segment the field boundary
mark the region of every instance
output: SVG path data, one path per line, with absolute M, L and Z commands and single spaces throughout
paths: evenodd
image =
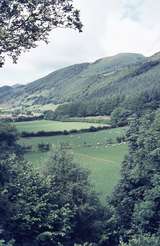
M 103 130 L 109 129 L 113 128 L 109 125 L 105 125 L 107 126 L 94 127 L 92 126 L 89 128 L 77 130 L 75 129 L 71 130 L 57 131 L 43 131 L 33 132 L 29 132 L 23 131 L 21 134 L 20 132 L 20 136 L 24 138 L 35 137 L 39 137 L 54 136 L 69 135 L 74 134 L 78 134 L 92 132 L 102 131 Z

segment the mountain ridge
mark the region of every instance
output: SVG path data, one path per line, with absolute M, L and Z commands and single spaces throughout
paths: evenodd
M 4 86 L 0 88 L 0 104 L 5 103 L 5 101 L 13 105 L 24 105 L 43 104 L 52 103 L 56 104 L 74 101 L 77 100 L 89 100 L 95 97 L 107 97 L 116 94 L 122 94 L 126 93 L 130 94 L 133 87 L 137 87 L 137 91 L 146 89 L 145 88 L 145 82 L 148 87 L 148 79 L 150 82 L 151 76 L 155 83 L 160 82 L 160 68 L 160 51 L 151 57 L 146 57 L 140 54 L 134 53 L 120 53 L 114 56 L 106 57 L 101 58 L 92 63 L 85 63 L 75 64 L 55 71 L 43 77 L 25 85 Z

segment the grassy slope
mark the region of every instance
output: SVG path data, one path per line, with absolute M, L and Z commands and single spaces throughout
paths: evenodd
M 105 76 L 105 84 L 108 84 L 110 82 L 108 78 L 112 81 L 112 76 L 117 78 L 117 74 L 111 72 L 117 72 L 123 68 L 127 65 L 136 63 L 144 60 L 144 56 L 137 54 L 120 54 L 115 56 L 101 59 L 93 63 L 89 64 L 87 63 L 75 65 L 62 69 L 50 74 L 49 75 L 30 84 L 26 87 L 25 92 L 32 94 L 39 92 L 40 93 L 49 89 L 48 94 L 48 98 L 52 93 L 52 97 L 57 100 L 70 99 L 76 97 L 81 95 L 79 94 L 85 94 L 88 87 L 93 87 L 88 89 L 94 90 L 95 86 L 101 87 L 101 83 L 103 84 Z M 128 73 L 128 69 L 120 75 L 118 77 Z
M 95 62 L 90 64 L 86 63 L 75 65 L 59 70 L 48 75 L 25 86 L 12 89 L 8 88 L 13 95 L 9 97 L 17 102 L 28 105 L 35 104 L 46 104 L 51 102 L 56 104 L 59 103 L 63 103 L 71 100 L 75 100 L 83 98 L 91 98 L 95 97 L 100 90 L 104 91 L 104 88 L 109 88 L 112 83 L 120 79 L 129 74 L 146 59 L 142 55 L 136 54 L 120 54 L 115 56 L 101 59 Z M 6 96 L 4 88 L 0 89 L 1 101 L 4 94 Z
M 149 58 L 146 58 L 138 54 L 120 54 L 115 56 L 101 59 L 91 64 L 88 63 L 78 64 L 59 70 L 48 75 L 25 86 L 11 87 L 4 87 L 0 88 L 0 103 L 7 102 L 16 103 L 20 105 L 30 105 L 37 104 L 35 105 L 43 104 L 43 105 L 51 103 L 56 104 L 69 102 L 75 100 L 94 99 L 100 97 L 105 97 L 113 95 L 122 95 L 135 96 L 139 92 L 159 88 L 160 80 L 160 54 L 157 54 Z
M 107 195 L 111 194 L 115 185 L 116 185 L 120 176 L 120 172 L 121 164 L 124 158 L 124 155 L 127 154 L 127 145 L 125 144 L 121 144 L 123 145 L 118 145 L 106 147 L 80 148 L 75 151 L 75 160 L 79 160 L 79 162 L 82 166 L 87 167 L 90 171 L 91 169 L 91 180 L 95 186 L 97 191 L 100 193 L 103 200 L 105 199 Z
M 36 120 L 38 121 L 34 121 L 18 122 L 14 123 L 18 131 L 22 132 L 23 131 L 30 132 L 47 131 L 56 131 L 71 130 L 75 129 L 78 130 L 83 129 L 87 129 L 91 127 L 92 126 L 104 126 L 101 124 L 96 123 L 78 122 L 62 122 L 58 121 L 40 120 Z

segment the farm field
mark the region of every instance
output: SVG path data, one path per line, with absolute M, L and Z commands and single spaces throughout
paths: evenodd
M 70 121 L 77 122 L 75 121 L 83 122 L 94 123 L 109 124 L 110 126 L 111 122 L 111 117 L 109 116 L 92 116 L 88 117 L 72 117 L 67 119 L 66 121 Z
M 50 154 L 49 152 L 39 152 L 37 145 L 40 143 L 49 143 L 53 149 L 58 145 L 62 143 L 66 143 L 72 152 L 73 152 L 74 160 L 84 167 L 90 170 L 91 176 L 90 174 L 91 181 L 94 185 L 98 193 L 100 193 L 101 198 L 104 202 L 106 196 L 112 192 L 113 188 L 117 183 L 120 176 L 120 168 L 125 154 L 127 154 L 128 148 L 126 143 L 120 144 L 116 144 L 116 137 L 119 136 L 124 135 L 126 128 L 116 128 L 93 133 L 88 133 L 73 135 L 64 136 L 46 137 L 38 137 L 22 139 L 20 141 L 21 144 L 28 145 L 32 145 L 32 151 L 25 154 L 26 159 L 32 162 L 35 168 L 40 168 L 44 166 Z
M 90 128 L 92 126 L 96 127 L 105 125 L 96 123 L 78 122 L 62 122 L 58 121 L 42 120 L 35 120 L 37 121 L 33 121 L 17 122 L 13 123 L 16 127 L 19 132 L 25 131 L 28 132 L 48 131 L 58 131 L 71 130 L 76 129 L 74 130 L 86 129 Z
M 12 112 L 8 109 L 3 107 L 0 107 L 0 115 L 8 115 Z
M 67 144 L 72 148 L 83 147 L 81 146 L 86 147 L 87 145 L 96 147 L 100 145 L 106 146 L 112 139 L 112 143 L 116 143 L 116 138 L 125 134 L 126 130 L 127 129 L 125 127 L 117 128 L 99 131 L 100 132 L 93 132 L 85 133 L 81 134 L 81 133 L 75 135 L 73 134 L 68 135 L 64 136 L 59 136 L 43 137 L 39 137 L 25 138 L 21 139 L 21 141 L 19 142 L 26 144 L 26 145 L 31 144 L 32 144 L 34 152 L 35 151 L 37 151 L 37 147 L 38 143 L 47 143 L 55 145 L 58 145 L 63 143 Z

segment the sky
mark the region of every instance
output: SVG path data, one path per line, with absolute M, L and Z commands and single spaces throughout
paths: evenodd
M 12 60 L 7 60 L 4 67 L 0 69 L 0 86 L 5 85 L 11 85 L 19 83 L 24 84 L 28 83 L 46 75 L 60 68 L 77 63 L 88 62 L 93 62 L 100 58 L 114 55 L 118 53 L 127 52 L 144 54 L 145 56 L 149 56 L 159 51 L 160 51 L 160 0 L 74 0 L 74 5 L 80 10 L 82 23 L 84 25 L 82 34 L 75 30 L 65 29 L 55 29 L 50 35 L 49 40 L 49 44 L 40 43 L 38 47 L 22 54 L 17 64 L 12 64 Z

